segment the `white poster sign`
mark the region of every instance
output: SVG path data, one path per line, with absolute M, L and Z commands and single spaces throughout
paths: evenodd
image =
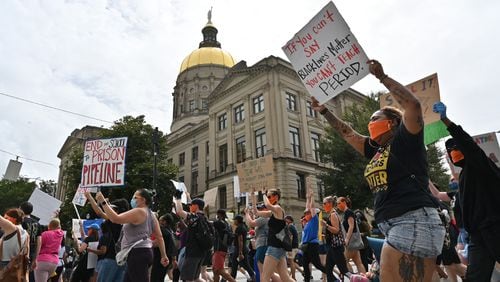
M 48 225 L 51 219 L 57 216 L 58 211 L 62 202 L 59 200 L 47 194 L 40 190 L 41 189 L 35 188 L 28 201 L 33 204 L 33 209 L 32 214 L 39 218 L 39 223 L 43 225 Z
M 368 58 L 347 24 L 333 3 L 329 2 L 318 14 L 285 44 L 282 48 L 308 92 L 322 104 L 339 94 L 367 75 L 369 71 L 367 63 Z
M 234 198 L 238 198 L 239 200 L 240 194 L 239 178 L 236 174 L 234 177 L 233 175 L 233 194 Z
M 98 256 L 94 253 L 92 252 L 88 252 L 88 258 L 87 265 L 87 269 L 93 269 L 96 267 L 97 263 Z M 89 242 L 88 244 L 88 248 L 95 249 L 97 249 L 98 245 L 99 242 Z
M 84 150 L 83 165 L 81 177 L 81 187 L 96 187 L 117 186 L 124 185 L 125 171 L 125 161 L 127 141 L 127 137 L 91 140 L 85 142 Z
M 173 184 L 175 188 L 176 189 L 184 192 L 181 197 L 181 201 L 183 204 L 187 204 L 187 194 L 186 196 L 187 189 L 184 183 L 182 182 L 177 182 L 173 180 L 170 180 Z M 173 198 L 173 201 L 175 201 L 175 198 Z
M 76 192 L 72 201 L 73 204 L 81 206 L 85 206 L 87 199 L 84 194 L 85 193 L 87 189 L 82 187 L 78 187 Z
M 218 193 L 218 187 L 214 188 L 213 188 L 204 192 L 204 198 L 205 206 L 208 206 L 212 208 L 216 207 L 216 201 Z
M 499 163 L 500 155 L 500 149 L 497 138 L 495 132 L 490 132 L 492 133 L 489 133 L 473 136 L 473 138 L 475 141 L 481 148 L 490 159 L 499 167 L 500 167 L 500 161 Z

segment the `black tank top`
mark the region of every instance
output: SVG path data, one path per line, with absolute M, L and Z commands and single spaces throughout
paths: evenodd
M 272 214 L 268 222 L 269 229 L 268 236 L 268 246 L 270 246 L 278 248 L 283 248 L 281 241 L 278 240 L 275 235 L 281 231 L 285 226 L 286 224 L 284 219 L 278 219 Z

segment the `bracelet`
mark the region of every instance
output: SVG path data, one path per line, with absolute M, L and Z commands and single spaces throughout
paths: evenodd
M 383 79 L 384 80 L 389 76 L 386 74 L 378 80 L 382 83 L 383 83 Z
M 328 113 L 328 108 L 325 107 L 325 108 L 320 111 L 319 113 L 322 115 L 324 115 L 327 111 Z

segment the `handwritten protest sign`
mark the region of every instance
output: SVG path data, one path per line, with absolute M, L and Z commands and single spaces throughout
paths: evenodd
M 282 49 L 291 62 L 299 77 L 310 94 L 316 98 L 320 103 L 325 103 L 351 86 L 369 73 L 367 64 L 368 58 L 347 24 L 333 3 L 329 2 L 317 15 L 285 44 Z
M 81 206 L 85 206 L 87 199 L 84 194 L 85 193 L 87 189 L 82 187 L 78 187 L 76 192 L 72 201 L 73 204 Z
M 85 142 L 83 164 L 81 182 L 81 187 L 94 187 L 98 186 L 102 187 L 107 186 L 117 186 L 124 185 L 125 169 L 125 161 L 127 141 L 127 137 L 121 137 L 117 138 L 92 140 Z
M 39 218 L 39 223 L 43 225 L 48 225 L 51 219 L 57 216 L 57 213 L 62 202 L 37 188 L 33 192 L 30 197 L 28 201 L 33 204 L 33 209 L 32 214 Z
M 204 198 L 205 206 L 216 207 L 216 201 L 218 193 L 218 187 L 214 188 L 213 188 L 204 192 Z
M 481 148 L 490 159 L 499 167 L 500 167 L 500 149 L 498 141 L 495 132 L 490 132 L 492 133 L 489 133 L 473 136 L 473 138 L 475 141 Z
M 432 109 L 435 102 L 439 102 L 440 100 L 439 84 L 438 81 L 437 73 L 433 74 L 412 83 L 406 86 L 420 101 L 424 117 L 424 124 L 430 124 L 440 120 L 440 116 L 438 113 L 434 113 Z M 403 109 L 399 103 L 396 100 L 391 93 L 387 93 L 380 96 L 380 107 L 389 106 L 395 107 L 402 110 Z
M 255 160 L 246 161 L 237 165 L 237 171 L 239 182 L 240 192 L 250 192 L 254 189 L 257 191 L 268 189 L 275 188 L 274 181 L 275 176 L 273 170 L 273 159 L 271 154 L 266 156 Z

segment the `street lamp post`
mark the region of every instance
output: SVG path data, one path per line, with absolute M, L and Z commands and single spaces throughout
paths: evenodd
M 153 173 L 153 191 L 156 191 L 157 181 L 157 156 L 159 152 L 159 144 L 158 127 L 155 127 L 154 131 L 153 132 L 153 156 L 154 160 Z

